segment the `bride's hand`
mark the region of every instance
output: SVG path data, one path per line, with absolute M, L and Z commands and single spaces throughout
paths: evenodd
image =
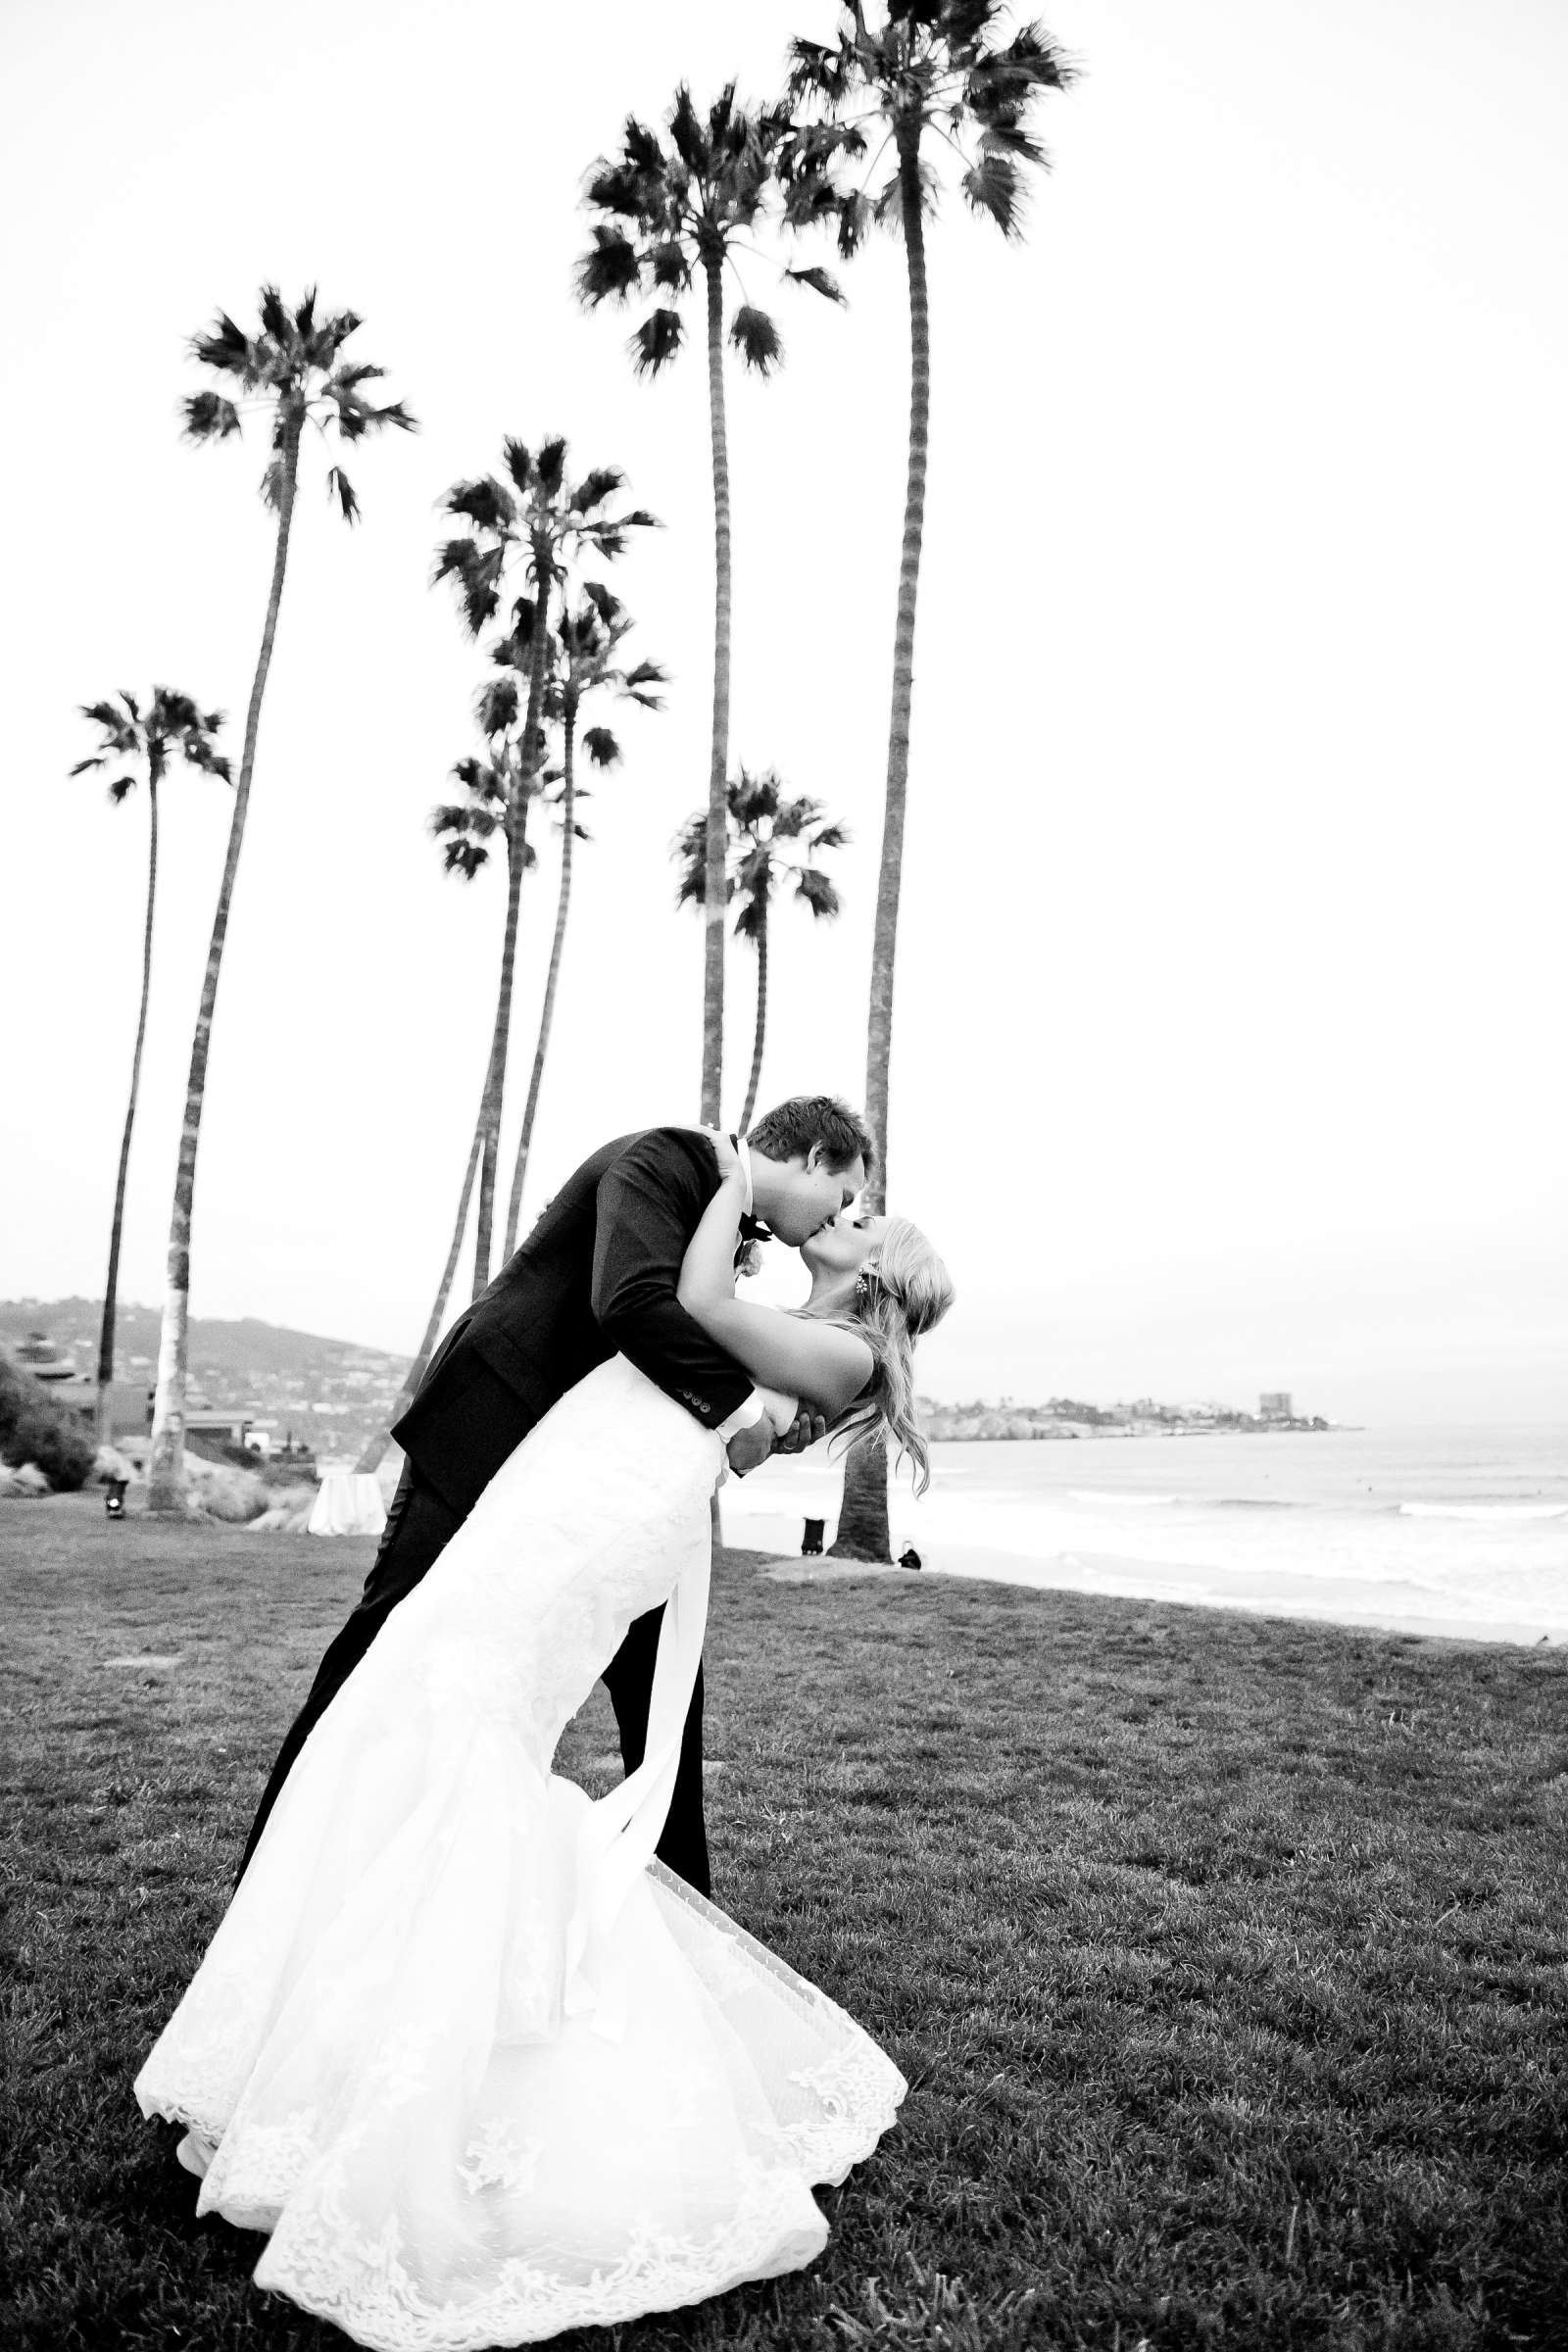
M 705 1128 L 701 1130 L 713 1145 L 719 1177 L 721 1184 L 733 1177 L 745 1177 L 738 1152 L 728 1133 L 721 1130 Z

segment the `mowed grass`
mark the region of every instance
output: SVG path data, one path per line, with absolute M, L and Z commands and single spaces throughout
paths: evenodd
M 576 2346 L 888 2348 L 1464 2347 L 1568 2346 L 1568 1683 L 1562 1651 L 1454 1645 L 1205 1611 L 912 1577 L 782 1586 L 733 1552 L 717 1568 L 709 1649 L 709 1798 L 718 1901 L 862 2019 L 912 2081 L 900 2126 L 826 2203 L 834 2236 L 813 2271 L 619 2330 L 559 2339 Z M 323 2347 L 344 2339 L 250 2284 L 259 2240 L 193 2213 L 195 2184 L 172 2161 L 172 2132 L 141 2123 L 129 2083 L 216 1924 L 264 1773 L 323 1643 L 359 1590 L 372 1546 L 225 1530 L 113 1526 L 85 1499 L 0 1506 L 0 1578 L 12 1712 L 4 1840 L 15 1885 L 7 1933 L 0 2337 L 8 2352 Z M 569 1732 L 561 1763 L 597 1790 L 613 1779 L 612 1719 L 602 1691 Z

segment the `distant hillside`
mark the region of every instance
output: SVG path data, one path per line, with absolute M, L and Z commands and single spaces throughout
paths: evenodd
M 355 1453 L 385 1421 L 411 1358 L 253 1319 L 231 1321 L 193 1317 L 189 1329 L 190 1377 L 211 1406 L 243 1408 L 330 1456 Z M 36 1330 L 73 1354 L 79 1375 L 94 1376 L 101 1302 L 88 1298 L 0 1300 L 0 1348 L 11 1349 Z M 122 1381 L 154 1383 L 162 1310 L 129 1302 L 119 1309 L 116 1376 Z

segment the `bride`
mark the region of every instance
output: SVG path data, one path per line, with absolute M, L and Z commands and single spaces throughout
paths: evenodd
M 373 2347 L 466 2352 L 675 2307 L 810 2263 L 829 2234 L 810 2185 L 840 2181 L 893 2122 L 906 2081 L 855 2020 L 655 1859 L 707 1619 L 710 1494 L 724 1468 L 723 1443 L 618 1355 L 570 1389 L 506 1461 L 420 1584 L 401 1602 L 310 1734 L 206 1955 L 134 2083 L 141 2110 L 184 2125 L 179 2159 L 202 2179 L 196 2209 L 270 2234 L 255 2278 Z M 927 1474 L 913 1408 L 911 1345 L 952 1303 L 948 1273 L 917 1229 L 898 1217 L 828 1226 L 802 1250 L 813 1279 L 805 1306 L 789 1315 L 735 1298 L 733 1262 L 746 1181 L 732 1148 L 716 1138 L 722 1179 L 682 1263 L 680 1302 L 759 1384 L 781 1430 L 805 1400 L 845 1430 L 878 1427 Z M 665 1600 L 643 1764 L 598 1803 L 550 1769 L 556 1743 L 636 1617 Z

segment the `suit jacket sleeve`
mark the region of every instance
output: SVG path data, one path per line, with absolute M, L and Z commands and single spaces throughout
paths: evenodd
M 752 1393 L 752 1378 L 709 1337 L 678 1302 L 676 1291 L 685 1250 L 718 1183 L 711 1149 L 697 1135 L 656 1129 L 636 1139 L 604 1175 L 598 1188 L 591 1307 L 607 1340 L 669 1396 L 710 1428 L 717 1428 Z

